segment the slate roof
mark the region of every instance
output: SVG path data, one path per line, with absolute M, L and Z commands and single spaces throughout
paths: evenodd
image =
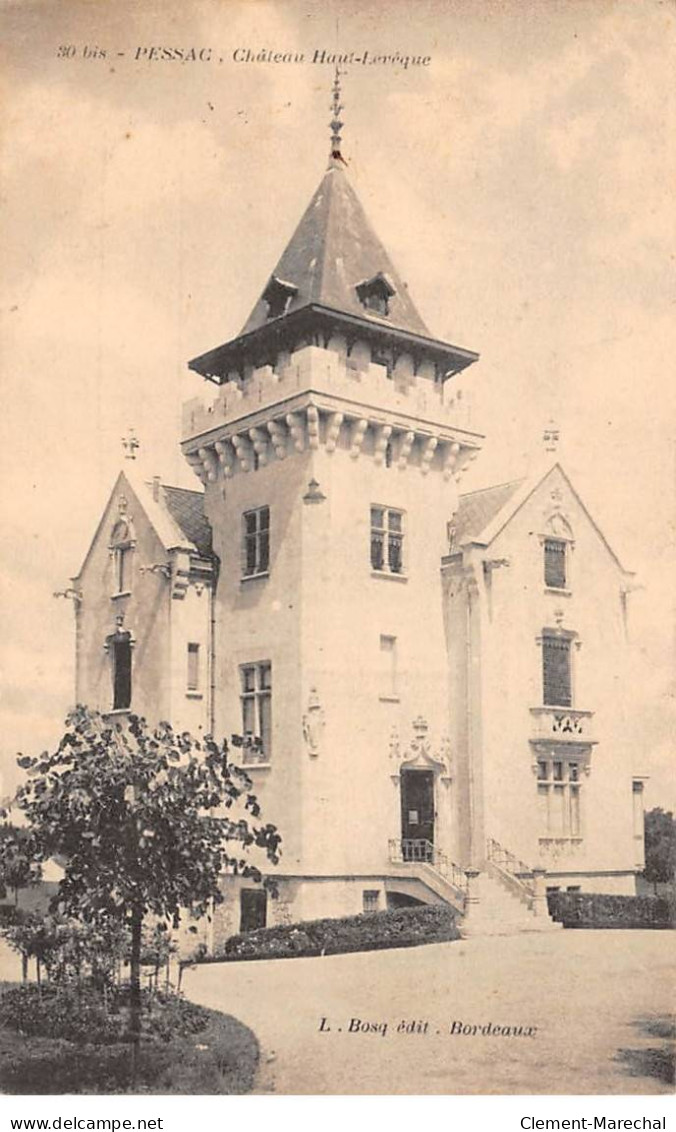
M 389 348 L 407 349 L 433 360 L 442 379 L 467 367 L 479 358 L 475 352 L 432 337 L 408 293 L 404 283 L 367 218 L 341 162 L 332 160 L 287 246 L 239 335 L 189 361 L 189 368 L 220 384 L 232 371 L 243 373 L 247 365 L 272 365 L 280 350 L 294 350 L 299 340 L 318 332 L 333 333 L 337 326 Z M 364 306 L 356 288 L 380 276 L 391 293 L 387 316 Z M 280 313 L 270 318 L 269 297 L 288 298 Z
M 161 487 L 166 507 L 174 521 L 189 541 L 193 543 L 200 555 L 204 557 L 209 557 L 213 554 L 212 539 L 212 528 L 204 513 L 204 498 L 202 492 L 170 486 L 162 484 Z
M 450 553 L 455 553 L 461 546 L 478 538 L 524 482 L 523 478 L 503 484 L 478 490 L 461 496 L 458 509 L 452 520 L 451 527 Z
M 286 313 L 290 314 L 311 303 L 318 303 L 336 310 L 426 337 L 430 334 L 382 244 L 371 226 L 342 166 L 334 162 L 328 168 L 273 273 L 274 277 L 297 288 Z M 354 288 L 379 273 L 387 277 L 395 292 L 389 301 L 389 316 L 380 316 L 365 310 Z M 245 334 L 264 326 L 268 320 L 268 306 L 261 294 L 241 332 Z

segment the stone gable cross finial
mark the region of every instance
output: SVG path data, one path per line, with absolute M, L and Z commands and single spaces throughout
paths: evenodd
M 121 442 L 124 450 L 125 450 L 125 459 L 132 460 L 136 460 L 136 451 L 140 448 L 140 443 L 135 434 L 133 427 L 130 427 L 127 436 L 121 438 Z
M 546 453 L 557 453 L 560 437 L 560 431 L 558 425 L 551 418 L 543 432 L 543 440 Z

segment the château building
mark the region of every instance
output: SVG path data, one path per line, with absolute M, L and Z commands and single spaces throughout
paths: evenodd
M 551 450 L 530 478 L 460 495 L 461 478 L 484 444 L 467 419 L 463 386 L 478 353 L 433 337 L 361 207 L 340 152 L 340 93 L 336 86 L 329 167 L 239 335 L 191 360 L 190 368 L 215 386 L 208 405 L 196 397 L 184 409 L 182 451 L 201 484 L 195 492 L 137 479 L 131 464 L 121 473 L 77 579 L 77 699 L 105 712 L 133 711 L 195 731 L 245 734 L 250 740 L 232 753 L 246 765 L 265 814 L 284 837 L 276 900 L 248 881 L 224 877 L 234 896 L 220 908 L 214 931 L 220 936 L 261 924 L 368 911 L 418 902 L 450 902 L 479 930 L 546 926 L 546 888 L 630 893 L 643 862 L 642 786 L 628 742 L 627 599 L 631 580 Z

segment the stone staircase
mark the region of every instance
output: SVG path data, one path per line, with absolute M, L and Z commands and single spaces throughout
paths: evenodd
M 429 892 L 461 913 L 465 910 L 467 894 L 467 878 L 465 872 L 452 862 L 449 858 L 430 842 L 423 839 L 410 839 L 399 841 L 391 840 L 389 844 L 390 858 L 391 863 L 396 866 L 397 877 L 423 884 Z
M 487 843 L 485 866 L 483 871 L 471 869 L 463 870 L 427 841 L 404 841 L 390 842 L 390 859 L 397 868 L 397 875 L 421 884 L 438 899 L 449 904 L 462 914 L 460 926 L 462 937 L 489 935 L 510 935 L 522 932 L 549 931 L 559 929 L 563 926 L 551 919 L 547 908 L 544 870 L 531 869 L 492 838 Z
M 468 898 L 463 919 L 460 926 L 462 937 L 494 935 L 510 935 L 522 932 L 548 931 L 563 927 L 549 917 L 545 904 L 543 910 L 533 906 L 526 898 L 519 897 L 501 878 L 487 871 L 471 877 Z

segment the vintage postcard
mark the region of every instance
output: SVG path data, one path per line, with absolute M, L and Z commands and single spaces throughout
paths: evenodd
M 6 0 L 2 7 L 2 375 L 3 683 L 0 941 L 7 1045 L 1 1089 L 8 1093 L 209 1093 L 667 1096 L 673 1090 L 673 903 L 674 228 L 676 8 L 659 0 L 198 0 Z M 215 846 L 217 822 L 229 838 L 226 857 Z

